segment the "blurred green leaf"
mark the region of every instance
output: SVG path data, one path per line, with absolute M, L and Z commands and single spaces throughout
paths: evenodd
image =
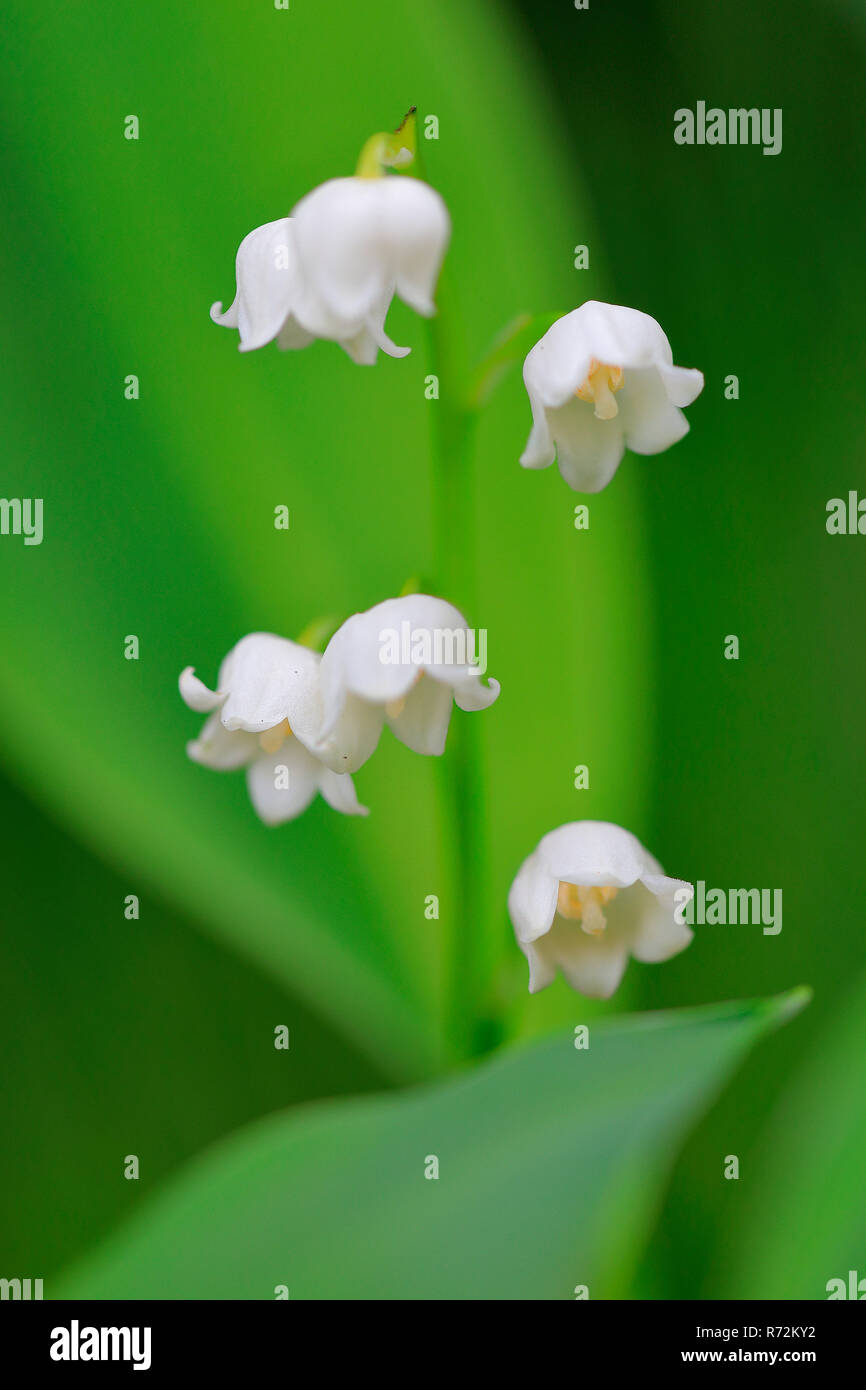
M 273 1298 L 276 1285 L 287 1284 L 292 1298 L 572 1298 L 575 1285 L 586 1284 L 592 1298 L 618 1296 L 640 1250 L 665 1172 L 685 1129 L 759 1036 L 803 1007 L 808 992 L 796 990 L 772 1000 L 731 1003 L 676 1013 L 638 1016 L 592 1025 L 589 1049 L 577 1050 L 571 1031 L 508 1051 L 443 1084 L 389 1097 L 322 1104 L 263 1122 L 200 1159 L 154 1203 L 95 1255 L 60 1281 L 51 1296 L 91 1298 Z M 424 1179 L 431 1155 L 440 1161 L 438 1181 Z
M 862 978 L 821 1032 L 810 1038 L 803 1060 L 768 1118 L 752 1164 L 730 1188 L 740 1189 L 726 1216 L 725 1236 L 715 1262 L 723 1272 L 721 1297 L 768 1299 L 824 1299 L 828 1280 L 841 1277 L 847 1285 L 849 1270 L 858 1270 L 858 1278 L 866 1278 L 866 1188 L 863 1169 L 866 1152 L 866 1089 L 863 1078 L 863 1059 L 866 1054 L 866 978 Z
M 485 406 L 510 366 L 524 359 L 529 351 L 561 315 L 555 314 L 533 314 L 523 313 L 509 323 L 471 373 L 466 395 L 466 404 L 474 410 Z
M 386 1082 L 342 1037 L 255 967 L 204 935 L 152 894 L 142 895 L 138 919 L 124 916 L 130 881 L 89 856 L 0 776 L 0 880 L 3 884 L 3 912 L 0 924 L 0 1053 L 9 1060 L 0 1094 L 0 1245 L 4 1267 L 34 1270 L 48 1279 L 154 1194 L 178 1165 L 239 1126 L 300 1101 L 381 1088 Z M 141 1159 L 139 1181 L 124 1181 L 122 1160 L 132 1151 Z M 290 1028 L 290 1050 L 275 1049 L 274 1028 Z

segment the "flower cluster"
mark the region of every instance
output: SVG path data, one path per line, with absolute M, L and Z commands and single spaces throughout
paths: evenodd
M 471 633 L 458 610 L 440 598 L 418 594 L 391 599 L 348 619 L 334 634 L 323 655 L 293 641 L 268 633 L 251 633 L 239 641 L 222 662 L 214 691 L 207 687 L 189 666 L 180 674 L 179 692 L 190 709 L 209 715 L 198 737 L 187 745 L 189 758 L 216 771 L 246 770 L 249 797 L 262 820 L 271 826 L 299 817 L 318 793 L 335 809 L 349 815 L 367 815 L 367 809 L 359 804 L 351 775 L 371 758 L 386 722 L 399 740 L 418 753 L 442 754 L 454 702 L 463 710 L 481 710 L 494 702 L 500 690 L 496 681 L 483 684 L 478 666 L 464 656 L 475 651 Z M 392 634 L 405 628 L 412 636 L 404 651 L 393 649 Z
M 321 654 L 279 636 L 257 632 L 242 639 L 224 659 L 213 691 L 188 668 L 180 676 L 180 691 L 189 708 L 209 715 L 198 738 L 187 746 L 192 760 L 218 770 L 246 769 L 250 799 L 263 821 L 274 824 L 298 817 L 318 793 L 343 814 L 364 815 L 351 777 L 375 752 L 385 723 L 411 750 L 428 755 L 442 755 L 454 703 L 464 710 L 482 710 L 498 698 L 498 683 L 485 684 L 470 633 L 460 612 L 439 598 L 418 594 L 387 601 L 347 619 Z M 210 311 L 215 323 L 238 330 L 242 352 L 276 341 L 280 349 L 303 348 L 319 337 L 338 342 L 356 363 L 373 364 L 380 349 L 396 358 L 407 354 L 386 335 L 384 323 L 395 295 L 425 317 L 434 313 L 433 292 L 450 235 L 449 214 L 439 194 L 418 179 L 385 175 L 412 162 L 415 125 L 410 114 L 396 132 L 370 137 L 354 177 L 333 179 L 304 196 L 290 215 L 249 232 L 236 254 L 236 298 L 225 313 L 217 302 Z M 683 437 L 689 427 L 683 412 L 704 388 L 701 371 L 675 366 L 669 341 L 655 319 L 632 308 L 589 301 L 557 320 L 529 352 L 523 365 L 533 424 L 520 464 L 539 470 L 557 461 L 564 480 L 575 490 L 595 494 L 611 481 L 627 448 L 640 455 L 657 454 Z M 683 949 L 692 936 L 675 911 L 674 895 L 690 886 L 667 876 L 631 833 L 613 824 L 585 821 L 561 826 L 544 836 L 515 877 L 507 902 L 517 941 L 529 964 L 531 993 L 553 982 L 558 969 L 575 989 L 605 999 L 617 988 L 630 955 L 641 961 L 661 961 Z M 414 638 L 448 633 L 448 648 Z

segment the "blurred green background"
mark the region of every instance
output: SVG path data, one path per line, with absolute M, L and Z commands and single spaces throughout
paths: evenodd
M 769 995 L 806 981 L 816 989 L 812 1007 L 753 1053 L 663 1174 L 611 1292 L 640 1297 L 823 1297 L 826 1280 L 866 1264 L 862 886 L 862 539 L 826 535 L 826 500 L 865 486 L 860 425 L 864 154 L 854 126 L 866 47 L 863 5 L 804 3 L 782 24 L 772 2 L 603 6 L 472 4 L 245 4 L 29 7 L 12 0 L 2 69 L 4 276 L 3 495 L 45 498 L 44 544 L 0 537 L 5 653 L 0 689 L 3 1049 L 0 1274 L 52 1278 L 150 1200 L 187 1160 L 246 1123 L 303 1101 L 378 1091 L 436 1076 L 447 1044 L 443 968 L 455 929 L 482 931 L 513 1036 L 541 1036 L 603 1014 Z M 239 356 L 233 336 L 209 323 L 209 303 L 232 298 L 234 252 L 242 237 L 328 177 L 349 172 L 368 133 L 394 125 L 411 103 L 439 117 L 440 140 L 424 144 L 425 175 L 447 198 L 455 229 L 448 261 L 469 363 L 518 312 L 566 311 L 590 296 L 636 306 L 662 321 L 678 362 L 707 374 L 688 438 L 662 458 L 627 460 L 578 533 L 572 494 L 556 475 L 518 469 L 530 414 L 516 369 L 494 396 L 481 425 L 475 482 L 479 611 L 502 697 L 474 726 L 482 746 L 490 853 L 481 923 L 462 923 L 437 821 L 436 769 L 388 737 L 356 780 L 370 820 L 347 823 L 321 805 L 276 832 L 255 821 L 241 780 L 191 766 L 182 749 L 198 725 L 175 692 L 183 665 L 212 681 L 221 656 L 247 630 L 297 634 L 315 617 L 364 609 L 433 569 L 428 333 L 399 305 L 388 329 L 413 355 L 359 370 L 333 344 Z M 704 927 L 689 951 L 661 968 L 633 965 L 609 1006 L 588 1005 L 559 984 L 531 1000 L 503 908 L 512 873 L 545 830 L 586 815 L 628 825 L 675 875 L 720 886 L 783 888 L 784 931 Z M 783 152 L 674 145 L 673 110 L 697 103 L 784 109 Z M 442 893 L 440 922 L 424 919 L 427 894 Z M 740 636 L 740 661 L 722 659 L 725 634 Z M 140 1181 L 123 1180 L 125 1154 L 141 1157 Z M 291 1051 L 274 1051 L 273 1028 L 291 1027 Z M 726 1154 L 740 1156 L 740 1181 L 722 1180 Z M 573 790 L 576 763 L 590 765 L 590 790 Z M 126 894 L 141 896 L 140 921 L 123 918 Z M 590 246 L 590 271 L 572 268 L 577 243 Z M 290 507 L 290 531 L 273 530 L 273 508 Z M 124 636 L 135 633 L 141 659 L 124 660 Z M 723 398 L 728 373 L 740 377 L 740 400 Z M 127 374 L 140 377 L 140 400 L 124 399 Z M 124 140 L 124 117 L 135 113 L 141 139 Z

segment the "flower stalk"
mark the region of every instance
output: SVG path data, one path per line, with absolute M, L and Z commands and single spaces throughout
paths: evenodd
M 382 177 L 388 168 L 407 168 L 415 160 L 417 145 L 416 122 L 416 107 L 412 106 L 394 132 L 379 132 L 369 137 L 361 150 L 354 177 L 367 179 Z
M 446 1032 L 452 1056 L 458 1060 L 485 1052 L 498 1033 L 489 1010 L 490 982 L 487 967 L 487 907 L 490 897 L 481 757 L 477 729 L 466 719 L 454 729 L 448 757 L 437 769 L 444 859 L 451 869 L 451 899 L 445 916 L 451 925 L 445 952 L 446 988 Z M 446 266 L 437 289 L 437 316 L 430 321 L 430 366 L 439 383 L 439 398 L 431 402 L 433 477 L 434 565 L 437 592 L 447 596 L 475 621 L 478 617 L 474 453 L 478 415 L 465 390 L 466 371 L 457 346 L 462 341 L 456 301 Z

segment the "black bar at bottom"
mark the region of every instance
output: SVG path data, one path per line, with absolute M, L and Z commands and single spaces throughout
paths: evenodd
M 498 1361 L 520 1352 L 544 1361 L 547 1355 L 538 1334 L 557 1338 L 561 1378 L 563 1351 L 578 1374 L 600 1356 L 609 1370 L 667 1370 L 673 1368 L 760 1366 L 771 1368 L 805 1366 L 826 1374 L 859 1364 L 864 1322 L 860 1311 L 837 1302 L 575 1302 L 557 1312 L 510 1315 L 503 1329 L 497 1304 L 436 1304 L 432 1313 L 424 1305 L 404 1303 L 396 1325 L 393 1312 L 375 1303 L 322 1305 L 294 1302 L 10 1302 L 0 1304 L 0 1366 L 54 1374 L 98 1376 L 101 1368 L 154 1378 L 186 1371 L 220 1380 L 233 1373 L 291 1372 L 301 1350 L 308 1371 L 313 1360 L 332 1373 L 342 1360 L 353 1371 L 402 1367 L 403 1375 L 428 1377 L 440 1362 L 444 1374 L 453 1374 L 456 1353 L 448 1335 L 453 1321 L 463 1349 L 458 1358 L 465 1372 L 475 1363 L 487 1377 Z M 404 1349 L 416 1316 L 418 1366 Z M 471 1318 L 471 1341 L 466 1344 L 466 1318 Z M 360 1337 L 352 1334 L 356 1315 Z

